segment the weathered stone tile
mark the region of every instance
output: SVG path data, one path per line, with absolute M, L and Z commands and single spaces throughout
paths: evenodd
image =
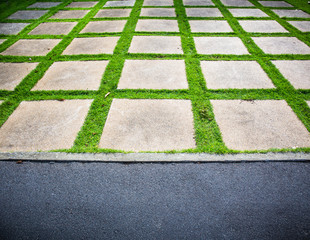
M 298 29 L 303 32 L 310 32 L 310 21 L 288 21 L 289 23 Z
M 118 1 L 107 1 L 105 5 L 103 6 L 106 7 L 133 7 L 135 3 L 135 0 L 122 0 Z
M 7 40 L 8 39 L 0 39 L 0 45 Z
M 269 54 L 310 54 L 310 49 L 307 45 L 296 38 L 294 37 L 253 37 L 254 42 L 266 53 Z
M 189 17 L 221 17 L 223 16 L 220 11 L 216 8 L 186 8 L 186 15 Z
M 39 63 L 0 63 L 0 89 L 3 90 L 13 90 L 38 64 Z
M 23 40 L 19 40 L 11 46 L 1 53 L 1 55 L 6 55 L 25 56 L 44 56 L 54 48 L 61 40 L 59 39 L 21 39 Z
M 0 23 L 0 34 L 10 35 L 19 33 L 21 31 L 28 25 L 30 24 L 28 23 Z
M 192 32 L 209 32 L 207 33 L 214 32 L 233 32 L 233 31 L 227 22 L 228 21 L 214 20 L 191 20 L 189 22 L 191 29 Z
M 129 17 L 131 12 L 131 9 L 102 9 L 104 10 L 99 10 L 95 17 L 95 18 L 99 18 L 114 17 Z
M 239 21 L 239 23 L 244 30 L 248 32 L 272 33 L 281 32 L 288 32 L 285 28 L 280 25 L 277 21 L 269 20 L 241 20 L 243 21 Z
M 67 62 L 56 62 L 50 67 L 42 78 L 36 85 L 32 90 L 98 90 L 100 86 L 101 80 L 106 67 L 109 61 L 69 61 Z
M 274 88 L 274 86 L 269 78 L 257 62 L 253 61 L 201 61 L 201 66 L 207 85 L 208 89 L 227 89 L 231 88 L 242 89 L 255 89 Z
M 144 0 L 143 6 L 172 6 L 174 5 L 173 0 Z
M 249 9 L 228 9 L 232 14 L 235 17 L 268 17 L 268 15 L 262 11 L 258 9 L 253 9 L 247 8 Z
M 90 10 L 63 10 L 59 11 L 54 15 L 51 17 L 49 18 L 52 19 L 80 19 L 84 17 L 89 11 Z
M 308 106 L 310 107 L 310 101 L 307 101 Z
M 291 60 L 293 61 L 285 60 L 275 60 L 271 62 L 279 69 L 279 70 L 286 79 L 290 81 L 293 86 L 297 89 L 310 89 L 310 60 Z
M 45 10 L 20 10 L 22 11 L 17 11 L 17 12 L 8 17 L 8 19 L 17 19 L 22 20 L 37 19 L 41 17 L 49 11 Z
M 193 116 L 191 109 L 191 102 L 188 100 L 163 100 L 137 99 L 133 100 L 125 99 L 114 99 L 112 103 L 99 145 L 100 148 L 114 149 L 128 151 L 155 151 L 178 150 L 196 148 L 194 137 Z
M 89 22 L 86 26 L 81 32 L 82 33 L 95 33 L 114 32 L 122 32 L 127 21 L 125 20 L 114 20 L 112 21 L 99 21 Z
M 142 8 L 141 11 L 140 16 L 151 17 L 176 17 L 175 9 L 173 8 Z
M 240 7 L 255 6 L 252 3 L 246 0 L 221 0 L 222 3 L 227 6 L 235 6 Z
M 254 101 L 228 100 L 211 100 L 215 116 L 216 121 L 221 131 L 224 142 L 228 148 L 236 150 L 266 150 L 274 148 L 282 149 L 283 148 L 310 147 L 310 134 L 304 126 L 284 100 L 266 100 Z
M 89 108 L 91 104 L 92 100 L 67 100 L 63 101 L 44 101 L 22 102 L 0 129 L 0 151 L 35 151 L 42 150 L 44 151 L 58 149 L 71 148 L 87 114 Z
M 95 6 L 98 2 L 94 1 L 90 2 L 92 1 L 87 1 L 89 2 L 73 2 L 66 6 L 68 8 L 90 8 Z
M 274 9 L 276 10 L 273 10 L 278 16 L 283 17 L 291 17 L 295 18 L 293 17 L 300 18 L 309 18 L 310 16 L 310 14 L 307 13 L 300 10 L 288 10 L 278 9 Z
M 51 8 L 59 5 L 60 4 L 62 3 L 60 2 L 37 2 L 29 6 L 27 7 L 29 8 Z
M 288 3 L 284 1 L 260 1 L 258 2 L 264 6 L 269 7 L 294 7 Z
M 44 22 L 46 23 L 42 23 L 29 33 L 29 35 L 45 35 L 43 34 L 50 35 L 54 35 L 69 34 L 70 31 L 75 27 L 77 23 L 75 22 Z
M 238 55 L 249 54 L 246 48 L 240 39 L 236 37 L 194 37 L 194 39 L 197 51 L 200 54 L 233 54 Z
M 214 3 L 210 0 L 183 0 L 183 4 L 186 6 L 214 6 Z
M 183 54 L 180 37 L 176 36 L 134 36 L 131 43 L 129 50 L 130 53 L 154 53 L 173 54 Z
M 163 20 L 153 19 L 149 20 L 145 19 L 140 19 L 137 24 L 136 27 L 135 31 L 137 32 L 141 31 L 144 32 L 179 32 L 178 24 L 177 20 Z
M 184 60 L 126 60 L 124 66 L 120 80 L 119 79 L 118 89 L 184 89 L 188 88 L 188 86 L 185 69 L 185 64 Z
M 71 43 L 64 51 L 62 55 L 68 55 L 89 54 L 112 54 L 119 38 L 120 37 L 98 37 L 94 38 L 75 38 Z

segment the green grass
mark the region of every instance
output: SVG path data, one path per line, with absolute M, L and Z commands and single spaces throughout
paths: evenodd
M 270 61 L 278 59 L 295 60 L 310 60 L 310 55 L 277 55 L 265 54 L 254 42 L 251 37 L 258 36 L 290 36 L 298 38 L 310 47 L 310 34 L 301 32 L 290 24 L 284 19 L 280 18 L 267 7 L 262 6 L 257 0 L 250 0 L 255 6 L 265 12 L 270 17 L 266 18 L 235 18 L 219 0 L 212 0 L 217 8 L 221 11 L 223 17 L 213 18 L 204 18 L 186 17 L 185 8 L 181 0 L 174 0 L 177 18 L 159 18 L 163 19 L 177 19 L 180 31 L 173 33 L 134 33 L 138 19 L 148 19 L 147 17 L 139 17 L 144 0 L 137 0 L 129 18 L 120 18 L 128 20 L 122 33 L 84 34 L 79 33 L 89 21 L 112 20 L 116 18 L 93 18 L 103 6 L 107 0 L 100 0 L 83 19 L 58 20 L 47 19 L 73 1 L 65 0 L 59 6 L 49 9 L 48 13 L 37 20 L 7 20 L 6 18 L 17 10 L 25 9 L 36 0 L 10 0 L 8 1 L 0 1 L 0 22 L 26 22 L 30 23 L 20 34 L 7 36 L 0 34 L 0 38 L 8 39 L 0 47 L 0 53 L 20 39 L 53 38 L 61 39 L 60 43 L 45 56 L 30 57 L 26 56 L 0 56 L 0 62 L 39 62 L 38 66 L 12 91 L 0 90 L 0 100 L 5 100 L 0 106 L 0 125 L 1 127 L 22 101 L 56 100 L 69 99 L 94 99 L 84 124 L 71 149 L 59 149 L 54 151 L 75 152 L 123 152 L 106 149 L 99 149 L 98 145 L 102 132 L 113 98 L 144 99 L 191 99 L 193 109 L 195 132 L 197 148 L 178 152 L 202 153 L 201 152 L 222 154 L 223 153 L 236 153 L 241 152 L 226 148 L 222 138 L 221 133 L 215 120 L 210 100 L 217 99 L 265 100 L 270 99 L 285 100 L 305 126 L 310 132 L 310 110 L 305 101 L 310 99 L 310 90 L 296 90 Z M 184 59 L 186 66 L 186 72 L 189 86 L 188 90 L 117 90 L 117 85 L 120 78 L 125 59 Z M 55 61 L 77 61 L 80 60 L 109 60 L 98 91 L 80 91 L 76 90 L 68 91 L 30 91 Z M 214 61 L 225 60 L 246 61 L 253 60 L 257 61 L 275 85 L 276 89 L 232 89 L 212 90 L 208 89 L 200 65 L 201 60 L 210 60 Z M 133 35 L 147 35 L 180 36 L 184 54 L 132 54 L 128 52 Z M 250 54 L 238 56 L 234 55 L 203 55 L 197 53 L 194 42 L 195 36 L 232 36 L 239 37 L 247 48 Z M 60 55 L 75 37 L 94 37 L 96 36 L 120 36 L 119 40 L 113 54 L 83 55 L 66 56 Z M 245 32 L 237 22 L 242 19 L 274 19 L 290 32 L 287 33 L 263 34 Z M 191 33 L 188 19 L 225 19 L 234 31 L 233 33 Z M 78 23 L 68 35 L 44 35 L 35 36 L 27 34 L 42 22 L 60 22 L 73 21 Z M 310 8 L 306 1 L 294 0 L 286 0 L 298 8 L 310 13 Z M 310 152 L 310 148 L 299 148 L 297 149 L 271 149 L 272 152 Z M 248 152 L 268 152 L 266 151 L 244 151 Z M 156 17 L 150 17 L 149 19 L 159 19 Z M 111 93 L 106 97 L 106 93 Z

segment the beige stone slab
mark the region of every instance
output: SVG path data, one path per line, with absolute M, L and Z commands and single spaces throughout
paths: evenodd
M 310 107 L 310 101 L 307 101 L 308 106 Z
M 298 29 L 303 32 L 310 32 L 310 21 L 288 21 L 289 23 Z
M 246 48 L 240 39 L 236 37 L 194 37 L 194 39 L 197 51 L 200 54 L 231 54 L 238 55 L 249 54 Z
M 0 34 L 10 35 L 19 33 L 21 31 L 27 26 L 30 24 L 28 23 L 0 23 Z
M 185 64 L 184 60 L 126 60 L 124 66 L 120 80 L 119 79 L 118 89 L 184 89 L 188 88 L 188 86 L 185 69 Z
M 51 17 L 49 18 L 52 19 L 80 19 L 84 17 L 89 11 L 90 10 L 61 10 L 59 11 Z
M 192 32 L 209 32 L 207 33 L 214 32 L 233 32 L 233 31 L 227 22 L 228 21 L 214 20 L 191 20 L 189 22 L 191 29 Z
M 112 103 L 99 145 L 100 148 L 114 149 L 128 151 L 157 151 L 178 150 L 196 148 L 194 137 L 193 116 L 191 109 L 191 102 L 188 100 L 166 100 L 137 99 L 133 100 L 125 99 L 114 99 Z
M 211 100 L 215 116 L 216 121 L 221 131 L 224 142 L 228 148 L 236 150 L 266 150 L 274 148 L 280 149 L 285 148 L 310 147 L 310 134 L 304 126 L 284 100 L 257 100 L 253 102 L 237 100 Z
M 0 45 L 7 40 L 8 39 L 0 39 Z
M 89 54 L 112 54 L 119 38 L 120 37 L 98 37 L 94 38 L 75 38 L 71 43 L 64 51 L 62 55 L 68 55 Z
M 201 66 L 207 85 L 208 89 L 230 89 L 228 88 L 237 89 L 256 89 L 275 88 L 272 82 L 257 62 L 253 61 L 201 61 Z
M 3 90 L 14 90 L 17 85 L 38 65 L 38 63 L 0 63 L 0 89 Z
M 228 9 L 234 17 L 268 17 L 268 15 L 262 11 L 258 9 Z
M 31 35 L 45 35 L 43 34 L 50 35 L 54 35 L 69 34 L 71 30 L 75 27 L 77 23 L 75 22 L 44 22 L 46 23 L 42 23 L 39 25 L 28 34 Z
M 125 20 L 117 20 L 113 21 L 99 21 L 89 22 L 86 26 L 81 32 L 82 33 L 95 33 L 114 32 L 122 32 L 124 28 L 127 21 Z
M 216 8 L 186 8 L 186 15 L 189 17 L 221 17 L 223 16 L 220 11 Z
M 32 90 L 98 90 L 100 86 L 101 80 L 106 67 L 109 61 L 69 61 L 67 62 L 56 62 L 50 67 L 42 78 L 36 85 Z
M 289 80 L 292 85 L 297 89 L 310 89 L 310 60 L 291 60 L 293 61 L 285 60 L 275 60 L 271 62 L 279 69 L 279 70 L 286 79 Z
M 99 18 L 114 17 L 129 17 L 131 12 L 131 9 L 102 9 L 104 10 L 99 10 L 95 17 L 95 18 Z
M 90 8 L 95 6 L 98 2 L 94 1 L 89 1 L 85 2 L 73 2 L 66 6 L 68 8 Z
M 269 7 L 293 7 L 292 5 L 284 1 L 260 1 L 258 2 L 264 6 Z
M 271 33 L 284 32 L 288 32 L 285 28 L 280 25 L 277 21 L 269 20 L 240 20 L 239 23 L 243 29 L 247 32 L 264 33 Z
M 172 6 L 174 5 L 173 0 L 144 0 L 143 6 Z
M 37 2 L 29 6 L 27 7 L 29 8 L 51 8 L 59 5 L 60 4 L 62 3 L 60 2 Z
M 233 6 L 242 7 L 255 6 L 252 3 L 246 0 L 221 0 L 222 3 L 227 6 Z
M 66 100 L 64 101 L 44 101 L 22 102 L 0 129 L 0 151 L 6 152 L 11 151 L 35 151 L 44 150 L 42 151 L 61 149 L 67 149 L 72 147 L 75 139 L 84 121 L 91 104 L 93 100 Z
M 140 19 L 137 24 L 136 27 L 135 31 L 137 32 L 141 31 L 144 32 L 179 32 L 178 24 L 177 20 L 163 20 L 153 19 L 149 20 L 145 19 Z
M 307 45 L 296 38 L 294 37 L 253 37 L 254 42 L 266 53 L 269 54 L 310 54 L 310 49 Z
M 310 14 L 307 13 L 302 11 L 303 10 L 292 10 L 280 9 L 277 9 L 273 10 L 275 13 L 281 17 L 291 17 L 295 18 L 293 17 L 300 18 L 309 18 L 310 16 Z
M 180 37 L 176 36 L 134 36 L 131 43 L 129 50 L 130 53 L 153 53 L 172 54 L 183 54 Z
M 1 55 L 6 55 L 25 56 L 44 56 L 54 48 L 61 40 L 59 39 L 21 39 L 23 40 L 19 40 L 11 46 L 1 53 Z
M 25 20 L 37 19 L 41 17 L 49 11 L 45 10 L 20 10 L 22 11 L 17 11 L 17 12 L 9 16 L 8 19 L 12 19 Z
M 183 0 L 183 4 L 186 6 L 214 6 L 214 3 L 210 0 Z
M 176 17 L 175 9 L 173 8 L 142 8 L 141 11 L 140 16 L 151 17 Z
M 103 6 L 106 7 L 133 7 L 135 3 L 135 0 L 124 0 L 116 1 L 112 0 L 114 1 L 107 1 L 105 5 Z
M 2 99 L 1 101 L 0 99 L 0 106 L 3 102 Z

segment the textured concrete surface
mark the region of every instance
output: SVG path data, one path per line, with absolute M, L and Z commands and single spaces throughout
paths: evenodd
M 13 90 L 38 64 L 39 63 L 0 63 L 0 89 L 5 90 Z
M 91 104 L 92 100 L 67 100 L 63 101 L 44 101 L 22 102 L 0 129 L 0 151 L 30 151 L 47 150 L 71 148 L 78 132 L 81 128 L 89 108 Z
M 235 17 L 268 17 L 268 15 L 262 11 L 258 9 L 228 9 L 232 14 Z
M 310 21 L 288 21 L 288 23 L 289 23 L 298 29 L 303 32 L 310 32 Z
M 249 54 L 246 48 L 240 39 L 236 37 L 194 37 L 194 39 L 197 51 L 200 54 L 233 54 L 238 55 Z
M 141 19 L 139 20 L 138 20 L 135 31 L 150 32 L 179 32 L 178 24 L 177 20 L 163 20 L 153 19 L 149 20 L 145 19 Z
M 228 21 L 214 20 L 190 20 L 189 23 L 191 28 L 191 32 L 206 32 L 210 33 L 215 32 L 233 32 L 233 31 L 227 22 Z
M 183 3 L 186 6 L 214 6 L 214 3 L 210 0 L 184 0 Z
M 127 21 L 125 20 L 118 20 L 114 21 L 99 21 L 89 22 L 86 26 L 81 32 L 82 33 L 95 33 L 114 32 L 122 32 L 125 25 Z
M 188 100 L 165 100 L 137 99 L 133 100 L 125 99 L 114 99 L 111 106 L 103 131 L 99 146 L 101 148 L 115 149 L 127 151 L 154 151 L 177 150 L 195 148 L 193 117 L 191 109 L 191 102 Z
M 95 17 L 95 18 L 99 18 L 114 17 L 129 17 L 131 12 L 131 9 L 102 9 L 104 10 L 99 10 Z
M 270 33 L 285 32 L 289 32 L 277 22 L 272 20 L 242 20 L 244 21 L 239 20 L 239 23 L 244 30 L 248 32 L 263 33 Z
M 69 61 L 67 62 L 55 62 L 47 71 L 42 78 L 36 85 L 32 90 L 98 90 L 101 82 L 102 76 L 109 61 Z
M 27 26 L 30 24 L 28 23 L 0 23 L 0 34 L 10 35 L 19 33 L 21 31 Z
M 275 13 L 281 17 L 288 17 L 305 18 L 309 18 L 310 16 L 310 14 L 307 13 L 302 11 L 303 10 L 287 10 L 277 9 L 272 11 L 276 12 Z
M 183 51 L 181 45 L 181 41 L 180 37 L 174 36 L 134 36 L 131 43 L 129 50 L 130 53 L 154 53 L 175 54 L 183 54 Z
M 119 79 L 118 89 L 179 89 L 184 89 L 188 88 L 188 86 L 185 69 L 185 64 L 184 60 L 126 60 L 124 66 L 120 80 Z
M 219 10 L 215 8 L 186 8 L 186 15 L 189 17 L 221 17 L 223 16 Z
M 9 16 L 8 19 L 28 20 L 29 19 L 37 19 L 41 17 L 49 11 L 45 10 L 20 10 L 22 11 L 17 11 L 17 12 Z
M 175 9 L 173 8 L 142 8 L 141 11 L 140 16 L 155 17 L 176 17 Z
M 19 40 L 11 46 L 1 53 L 1 55 L 6 55 L 25 56 L 44 56 L 54 48 L 61 40 L 59 39 L 28 39 L 26 40 L 24 39 L 20 40 Z
M 144 0 L 143 5 L 144 6 L 173 6 L 174 4 L 173 5 L 173 0 Z
M 240 7 L 255 6 L 252 3 L 246 0 L 221 0 L 222 3 L 227 6 L 235 6 Z
M 119 38 L 120 37 L 98 37 L 94 38 L 75 38 L 71 43 L 64 51 L 61 55 L 67 55 L 88 54 L 112 54 Z
M 291 61 L 287 60 L 288 61 L 282 60 L 271 61 L 279 70 L 286 79 L 289 80 L 292 85 L 297 89 L 310 89 L 310 60 L 296 60 Z
M 59 5 L 60 4 L 62 3 L 60 2 L 37 2 L 33 4 L 28 7 L 29 8 L 51 8 Z
M 7 40 L 8 39 L 0 39 L 0 45 Z
M 208 89 L 213 89 L 244 88 L 248 89 L 263 88 L 274 88 L 274 86 L 269 78 L 257 62 L 253 61 L 201 61 L 201 66 L 207 85 Z
M 52 19 L 80 19 L 84 17 L 89 11 L 90 10 L 61 10 L 59 11 L 51 17 L 49 18 Z
M 94 6 L 99 2 L 95 1 L 92 1 L 94 2 L 88 1 L 90 2 L 86 1 L 88 2 L 73 2 L 66 6 L 66 7 L 71 8 L 90 8 Z
M 270 54 L 310 54 L 310 49 L 307 45 L 296 38 L 294 37 L 251 37 L 254 41 L 265 53 Z
M 271 7 L 293 7 L 292 5 L 284 1 L 260 1 L 258 2 L 264 6 Z
M 122 0 L 120 1 L 107 1 L 105 5 L 103 6 L 106 7 L 130 7 L 134 6 L 135 2 L 135 0 Z
M 44 22 L 46 23 L 42 23 L 29 33 L 29 35 L 44 35 L 42 34 L 50 35 L 54 35 L 69 34 L 70 31 L 75 27 L 77 23 L 75 22 Z
M 215 116 L 216 121 L 221 131 L 224 143 L 228 148 L 238 150 L 266 150 L 274 148 L 287 148 L 310 147 L 310 134 L 302 123 L 284 100 L 258 100 L 252 101 L 230 100 L 211 100 Z

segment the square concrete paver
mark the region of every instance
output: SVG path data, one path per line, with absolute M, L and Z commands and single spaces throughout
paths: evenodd
M 93 1 L 94 2 L 89 1 L 87 2 L 73 2 L 66 6 L 68 8 L 90 8 L 96 5 L 99 2 Z
M 51 8 L 59 5 L 60 4 L 62 3 L 60 2 L 37 2 L 29 6 L 27 7 L 29 8 Z
M 102 76 L 109 61 L 69 61 L 67 62 L 55 62 L 47 71 L 43 77 L 36 85 L 32 90 L 98 90 L 101 82 Z
M 280 25 L 277 21 L 269 20 L 246 20 L 242 21 L 239 21 L 239 23 L 243 29 L 247 32 L 255 32 L 265 33 L 288 32 L 285 28 Z
M 273 10 L 275 13 L 281 17 L 290 17 L 295 18 L 293 17 L 300 18 L 309 18 L 310 16 L 310 14 L 307 13 L 300 10 L 288 10 L 276 9 L 278 10 Z
M 124 66 L 120 80 L 118 85 L 118 89 L 184 89 L 188 88 L 188 86 L 185 69 L 185 64 L 184 60 L 126 60 Z
M 173 0 L 144 0 L 143 6 L 172 6 L 174 5 Z
M 253 9 L 247 8 L 249 9 L 228 9 L 234 17 L 268 17 L 268 15 L 262 11 L 258 9 Z
M 0 23 L 0 34 L 10 35 L 19 33 L 21 31 L 28 25 L 30 24 L 28 23 Z
M 39 63 L 0 63 L 0 89 L 3 90 L 13 90 L 38 64 Z
M 112 54 L 119 38 L 120 37 L 98 37 L 94 38 L 75 38 L 71 43 L 64 51 L 62 55 L 68 55 L 89 54 Z
M 183 4 L 186 6 L 214 6 L 214 3 L 210 0 L 183 0 Z
M 86 26 L 81 32 L 82 33 L 95 33 L 114 32 L 122 32 L 127 21 L 125 20 L 117 20 L 115 21 L 99 21 L 89 22 Z
M 0 39 L 0 45 L 7 40 L 8 39 Z
M 253 61 L 201 61 L 201 65 L 202 71 L 206 80 L 207 86 L 210 89 L 227 89 L 231 88 L 244 89 L 242 88 L 250 89 L 254 89 L 275 88 L 272 82 L 257 62 Z
M 83 124 L 92 100 L 67 100 L 63 101 L 44 101 L 22 102 L 0 129 L 0 151 L 34 151 L 43 150 L 43 151 L 59 149 L 66 149 L 71 148 L 78 133 Z
M 236 150 L 266 150 L 274 148 L 280 149 L 285 148 L 310 147 L 310 134 L 304 126 L 284 100 L 268 100 L 249 102 L 250 101 L 230 100 L 210 100 L 213 107 L 216 121 L 222 133 L 223 140 L 228 148 Z
M 52 19 L 80 19 L 84 17 L 89 11 L 90 10 L 62 10 L 60 11 L 59 11 L 51 17 L 49 18 Z
M 42 34 L 51 35 L 56 35 L 67 34 L 75 27 L 77 23 L 75 22 L 44 22 L 46 23 L 42 23 L 29 33 L 29 35 L 44 35 Z
M 140 16 L 151 17 L 176 17 L 175 9 L 173 8 L 142 8 L 141 11 Z
M 102 9 L 104 10 L 99 10 L 95 17 L 96 18 L 119 17 L 129 17 L 131 12 L 131 9 Z
M 138 32 L 140 31 L 145 32 L 179 32 L 178 24 L 177 20 L 162 20 L 154 19 L 148 20 L 144 19 L 140 19 L 137 24 L 136 27 L 135 31 Z
M 216 8 L 186 8 L 186 15 L 189 17 L 221 17 L 223 16 L 220 11 Z
M 192 32 L 233 32 L 233 31 L 227 22 L 228 21 L 214 20 L 191 20 L 189 22 L 191 29 Z
M 138 99 L 134 100 L 124 99 L 114 99 L 111 106 L 103 131 L 101 139 L 99 144 L 99 148 L 114 149 L 128 151 L 155 151 L 178 150 L 196 148 L 194 137 L 193 115 L 191 109 L 191 102 L 188 100 L 162 100 Z
M 129 50 L 130 53 L 153 53 L 172 54 L 183 54 L 180 37 L 176 36 L 134 36 L 131 43 Z
M 310 89 L 310 60 L 295 60 L 291 61 L 287 60 L 274 60 L 276 61 L 272 61 L 272 62 L 279 70 L 286 79 L 289 80 L 292 85 L 297 89 Z
M 294 7 L 288 3 L 284 1 L 260 1 L 258 2 L 264 6 L 269 7 Z
M 310 21 L 288 21 L 289 23 L 298 29 L 303 32 L 310 32 Z
M 310 49 L 307 45 L 296 38 L 294 37 L 253 37 L 254 42 L 266 53 L 269 54 L 310 54 Z
M 249 54 L 248 50 L 246 48 L 240 39 L 236 37 L 194 37 L 194 39 L 197 51 L 200 54 L 233 54 L 238 55 Z
M 44 56 L 54 48 L 61 40 L 59 39 L 21 39 L 23 40 L 19 40 L 11 46 L 1 53 L 1 55 L 6 55 L 25 56 Z
M 252 3 L 246 0 L 221 0 L 222 3 L 226 6 L 233 6 L 242 7 L 255 6 Z
M 41 17 L 49 11 L 45 10 L 20 10 L 22 11 L 17 11 L 17 12 L 9 16 L 8 19 L 28 20 L 33 19 L 37 19 Z
M 107 1 L 105 5 L 103 6 L 106 7 L 133 7 L 135 3 L 135 0 L 122 0 L 118 1 Z

